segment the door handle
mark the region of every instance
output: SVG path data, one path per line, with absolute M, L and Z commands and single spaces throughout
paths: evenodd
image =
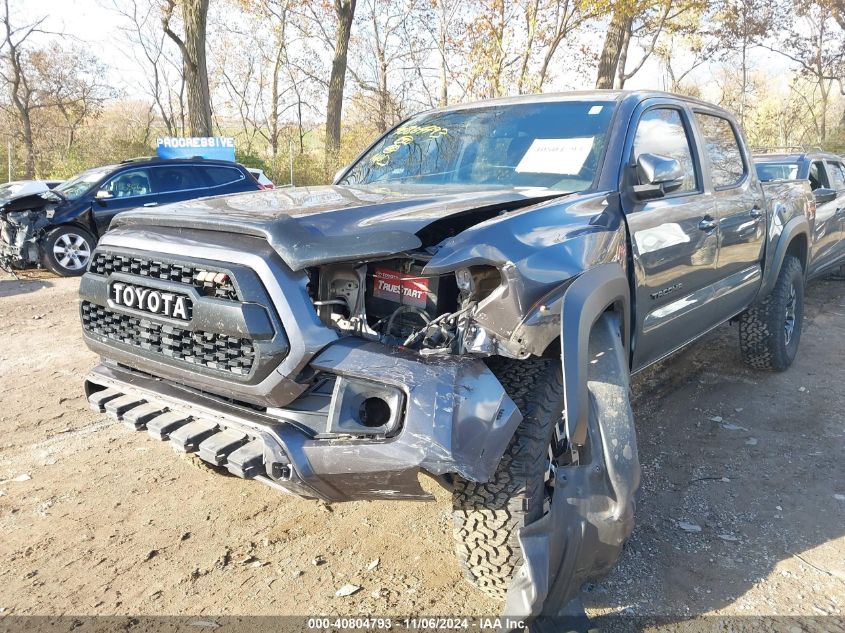
M 760 218 L 762 215 L 762 210 L 757 206 L 756 206 L 751 209 L 750 214 L 751 217 L 757 219 L 755 218 Z
M 147 207 L 153 207 L 158 206 L 159 203 L 155 202 L 148 202 L 150 203 L 146 203 L 142 206 Z
M 716 229 L 717 225 L 716 221 L 709 217 L 706 217 L 700 221 L 698 225 L 699 229 L 703 231 L 711 231 Z

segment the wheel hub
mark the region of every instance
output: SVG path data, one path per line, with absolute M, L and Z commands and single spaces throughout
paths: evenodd
M 69 270 L 80 270 L 86 267 L 90 259 L 91 253 L 90 247 L 86 240 L 80 235 L 72 233 L 67 233 L 60 236 L 56 241 L 53 248 L 53 253 L 56 260 L 61 266 Z

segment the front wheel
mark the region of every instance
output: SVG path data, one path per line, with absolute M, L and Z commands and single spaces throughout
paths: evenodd
M 569 446 L 565 432 L 562 364 L 560 360 L 490 358 L 487 364 L 524 416 L 490 481 L 482 483 L 456 478 L 453 497 L 454 533 L 458 554 L 468 580 L 493 598 L 508 600 L 515 613 L 529 613 L 570 603 L 584 582 L 603 576 L 613 566 L 633 528 L 634 499 L 640 476 L 633 419 L 628 394 L 628 361 L 618 316 L 606 313 L 594 324 L 589 341 L 587 379 L 588 398 L 587 437 L 583 446 Z M 527 554 L 521 550 L 522 536 L 534 545 Z M 507 592 L 513 581 L 517 586 L 512 596 Z
M 92 252 L 96 241 L 90 233 L 79 227 L 69 225 L 58 227 L 50 231 L 42 241 L 42 260 L 44 265 L 53 272 L 61 276 L 78 276 L 84 273 L 90 261 Z
M 551 494 L 549 475 L 552 467 L 547 451 L 560 453 L 552 448 L 555 437 L 560 437 L 563 406 L 562 366 L 559 361 L 540 359 L 517 360 L 499 357 L 488 359 L 488 365 L 524 417 L 490 481 L 479 483 L 456 478 L 453 495 L 454 535 L 457 553 L 467 580 L 494 599 L 503 600 L 515 572 L 523 561 L 518 535 L 519 529 L 542 516 Z
M 741 353 L 744 362 L 753 368 L 785 371 L 793 362 L 797 352 L 803 322 L 804 300 L 804 273 L 800 260 L 793 256 L 789 256 L 785 259 L 774 288 L 767 297 L 750 308 L 741 315 L 739 327 Z

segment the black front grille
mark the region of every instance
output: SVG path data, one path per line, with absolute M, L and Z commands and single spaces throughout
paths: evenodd
M 201 331 L 190 331 L 175 326 L 157 323 L 144 318 L 120 314 L 84 300 L 81 305 L 82 322 L 85 331 L 147 351 L 180 361 L 240 375 L 249 374 L 255 361 L 255 349 L 251 340 Z
M 194 266 L 171 263 L 107 252 L 99 252 L 94 255 L 89 269 L 90 273 L 107 276 L 113 272 L 129 274 L 180 283 L 194 286 L 202 295 L 239 302 L 240 298 L 230 277 L 227 273 Z

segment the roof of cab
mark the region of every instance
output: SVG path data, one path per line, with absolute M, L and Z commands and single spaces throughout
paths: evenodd
M 628 99 L 639 101 L 655 98 L 686 102 L 692 105 L 718 110 L 730 114 L 730 112 L 719 106 L 700 99 L 658 90 L 621 90 L 596 89 L 589 90 L 500 97 L 462 104 L 458 104 L 430 110 L 427 112 L 443 112 L 497 106 L 515 105 L 525 103 L 561 102 L 565 101 L 588 100 L 621 102 Z

